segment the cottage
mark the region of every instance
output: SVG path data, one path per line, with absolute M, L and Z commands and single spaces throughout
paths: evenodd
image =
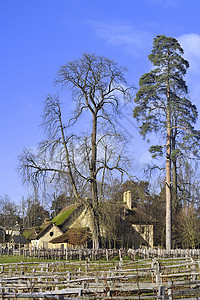
M 130 191 L 128 191 L 123 194 L 123 201 L 127 206 L 124 213 L 126 222 L 130 224 L 133 230 L 133 243 L 132 247 L 137 248 L 141 246 L 145 246 L 149 248 L 153 248 L 153 225 L 150 221 L 148 216 L 141 210 L 138 209 L 134 207 L 132 207 L 132 196 Z
M 35 239 L 31 240 L 31 245 L 32 247 L 41 248 L 53 248 L 52 244 L 49 243 L 51 239 L 58 237 L 63 234 L 63 232 L 59 227 L 52 223 L 49 223 L 48 226 L 44 227 L 36 236 Z
M 101 220 L 100 231 L 102 238 L 102 247 L 133 247 L 137 248 L 142 245 L 142 246 L 153 247 L 153 226 L 149 221 L 146 215 L 141 211 L 136 208 L 132 208 L 131 191 L 126 191 L 123 196 L 123 202 L 117 203 L 106 203 L 107 207 L 106 209 L 107 219 Z M 29 239 L 31 242 L 32 247 L 41 248 L 63 248 L 92 247 L 92 239 L 91 230 L 92 230 L 90 213 L 82 204 L 73 204 L 63 209 L 56 217 L 42 225 L 41 227 L 29 232 Z M 111 213 L 113 209 L 118 211 L 117 223 L 115 225 L 115 229 L 113 226 L 114 220 Z M 110 222 L 110 227 L 108 226 L 108 222 Z
M 92 246 L 92 238 L 90 230 L 88 227 L 81 227 L 77 228 L 75 227 L 71 227 L 67 232 L 60 236 L 51 240 L 50 243 L 56 246 L 60 245 L 61 248 L 75 248 L 79 247 L 84 248 L 91 248 Z
M 14 249 L 12 250 L 19 249 L 23 248 L 26 244 L 27 246 L 28 242 L 25 237 L 26 236 L 24 236 L 20 234 L 21 235 L 15 235 L 11 236 L 9 243 L 9 248 L 10 246 Z

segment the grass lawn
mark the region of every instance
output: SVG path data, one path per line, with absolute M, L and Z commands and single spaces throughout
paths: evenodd
M 2 255 L 4 256 L 0 257 L 0 264 L 7 263 L 21 263 L 22 261 L 25 262 L 51 262 L 55 260 L 45 259 L 41 259 L 43 260 L 36 258 L 23 258 L 23 256 L 22 255 L 14 256 L 8 255 L 10 256 L 6 255 Z
M 56 261 L 52 259 L 48 259 L 30 258 L 23 258 L 23 256 L 21 255 L 2 255 L 2 257 L 0 257 L 0 264 L 7 263 L 21 263 L 22 261 L 25 262 L 53 262 Z M 108 261 L 108 263 L 112 262 L 119 261 L 119 257 L 117 256 Z M 124 258 L 123 256 L 123 261 L 126 262 L 132 261 L 129 256 L 125 256 Z M 92 262 L 107 262 L 105 257 L 102 258 L 98 260 L 94 261 Z M 81 262 L 77 259 L 75 260 L 69 260 L 72 262 Z

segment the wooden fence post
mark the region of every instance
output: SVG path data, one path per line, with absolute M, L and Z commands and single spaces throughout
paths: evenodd
M 88 272 L 88 264 L 86 260 L 85 262 L 85 274 L 89 273 Z
M 106 254 L 105 252 L 106 258 L 107 262 L 109 259 L 108 253 L 108 249 L 106 249 Z
M 68 260 L 68 249 L 66 247 L 66 260 Z
M 67 275 L 68 283 L 71 279 L 71 273 L 69 272 L 67 272 Z
M 191 273 L 193 273 L 195 273 L 196 270 L 196 263 L 194 259 L 192 257 L 191 260 L 191 264 L 192 262 L 191 267 Z M 195 281 L 196 279 L 197 281 L 197 275 L 195 274 L 194 275 L 192 274 L 191 277 L 191 279 Z
M 120 248 L 119 251 L 119 257 L 120 261 L 123 261 L 122 256 L 122 252 Z
M 158 291 L 158 295 L 157 299 L 166 299 L 165 292 L 165 286 L 159 286 Z
M 82 258 L 82 250 L 80 248 L 79 253 L 79 259 L 81 262 Z
M 21 275 L 24 275 L 24 272 L 23 261 L 21 261 Z
M 161 283 L 162 282 L 161 273 L 161 269 L 160 264 L 158 261 L 156 264 L 156 272 L 155 270 L 156 274 L 156 283 Z
M 46 267 L 46 272 L 49 272 L 49 264 L 47 262 Z
M 173 300 L 172 289 L 172 281 L 170 281 L 172 280 L 168 281 L 168 298 L 169 300 Z
M 64 300 L 64 295 L 59 295 L 55 298 L 58 300 Z

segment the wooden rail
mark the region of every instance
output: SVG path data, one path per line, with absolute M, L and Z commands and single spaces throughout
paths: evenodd
M 168 251 L 164 249 L 152 249 L 140 248 L 138 249 L 129 249 L 128 251 L 128 255 L 130 255 L 133 259 L 137 256 L 141 257 L 142 258 L 168 258 L 172 259 L 172 258 L 176 259 L 186 257 L 200 258 L 200 249 L 173 249 L 169 251 Z
M 147 258 L 139 259 L 131 248 L 128 255 L 135 255 L 135 258 L 126 262 L 125 257 L 117 252 L 118 260 L 92 261 L 91 259 L 74 261 L 65 260 L 50 262 L 27 263 L 23 262 L 15 264 L 0 264 L 0 295 L 2 299 L 20 298 L 23 299 L 35 298 L 57 299 L 62 300 L 71 298 L 84 299 L 176 299 L 181 299 L 182 296 L 185 299 L 197 299 L 200 295 L 200 260 L 192 257 L 187 253 L 184 257 L 160 258 Z
M 116 256 L 119 256 L 119 259 L 122 259 L 122 256 L 127 255 L 127 250 L 123 249 L 101 249 L 97 250 L 91 249 L 38 249 L 34 248 L 36 249 L 30 250 L 23 249 L 22 253 L 23 253 L 24 258 L 31 257 L 36 257 L 42 260 L 43 259 L 68 260 L 85 260 L 87 259 L 96 260 L 100 259 L 104 257 L 108 260 L 109 260 Z

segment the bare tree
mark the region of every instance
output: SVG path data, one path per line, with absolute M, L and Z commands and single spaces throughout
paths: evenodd
M 61 67 L 55 82 L 71 89 L 75 108 L 72 117 L 66 124 L 63 119 L 63 110 L 58 96 L 56 97 L 50 96 L 46 99 L 43 117 L 43 126 L 47 135 L 48 139 L 41 143 L 36 154 L 26 148 L 20 157 L 20 170 L 25 182 L 31 182 L 35 183 L 43 178 L 47 178 L 51 181 L 58 179 L 62 176 L 67 176 L 70 180 L 71 184 L 76 201 L 83 203 L 90 212 L 93 238 L 93 247 L 98 248 L 100 244 L 100 225 L 99 205 L 104 196 L 103 190 L 105 182 L 111 176 L 123 176 L 127 172 L 128 160 L 124 154 L 124 140 L 122 136 L 118 131 L 115 121 L 120 114 L 121 107 L 126 101 L 131 100 L 131 93 L 124 76 L 126 70 L 124 67 L 120 67 L 113 61 L 101 56 L 85 54 L 78 60 L 72 61 Z M 82 117 L 89 122 L 89 132 L 82 133 L 81 137 L 77 137 L 77 132 L 72 133 L 72 128 Z
M 2 195 L 4 196 L 0 196 L 0 211 L 1 209 L 0 216 L 0 222 L 1 226 L 13 228 L 12 227 L 15 225 L 16 221 L 20 221 L 19 213 L 19 209 L 18 207 L 13 200 L 10 199 L 8 195 Z
M 185 248 L 194 248 L 198 247 L 200 240 L 200 235 L 199 231 L 200 227 L 200 222 L 199 215 L 197 210 L 194 206 L 194 204 L 186 204 L 188 205 L 184 206 L 178 215 L 178 224 L 179 236 L 182 244 L 181 246 Z

